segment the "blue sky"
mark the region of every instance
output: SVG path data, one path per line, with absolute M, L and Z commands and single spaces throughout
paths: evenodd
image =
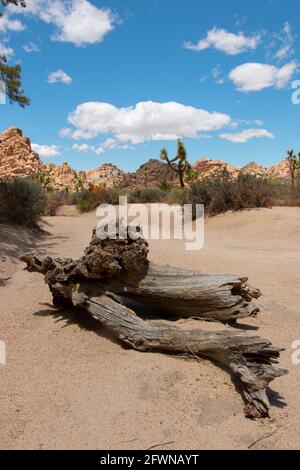
M 159 158 L 160 149 L 165 146 L 174 153 L 177 137 L 183 137 L 191 161 L 206 157 L 221 159 L 237 165 L 243 165 L 254 160 L 266 166 L 277 162 L 283 158 L 288 148 L 299 149 L 299 126 L 300 106 L 292 103 L 292 82 L 300 78 L 299 57 L 300 43 L 299 34 L 300 5 L 298 0 L 213 0 L 209 2 L 197 0 L 51 0 L 27 0 L 28 10 L 13 9 L 0 20 L 0 49 L 8 54 L 11 62 L 20 62 L 23 69 L 23 85 L 27 95 L 31 97 L 31 104 L 26 110 L 10 104 L 0 105 L 1 129 L 12 126 L 21 127 L 45 162 L 61 163 L 67 160 L 75 169 L 89 169 L 109 161 L 126 170 L 133 170 L 150 158 Z

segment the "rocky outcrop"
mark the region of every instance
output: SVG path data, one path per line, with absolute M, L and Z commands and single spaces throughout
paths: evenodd
M 0 133 L 0 179 L 6 180 L 16 176 L 23 177 L 29 177 L 35 179 L 42 170 L 44 165 L 43 164 L 36 153 L 32 151 L 30 141 L 28 137 L 23 137 L 22 130 L 18 128 L 12 127 Z
M 14 177 L 27 177 L 39 180 L 43 186 L 53 189 L 57 191 L 63 190 L 76 191 L 82 187 L 82 182 L 75 171 L 66 163 L 59 166 L 52 163 L 48 164 L 44 164 L 40 159 L 37 153 L 33 151 L 28 137 L 23 137 L 22 130 L 16 127 L 12 127 L 0 133 L 0 180 L 8 180 Z
M 149 161 L 139 167 L 139 168 L 136 172 L 128 173 L 125 178 L 124 185 L 133 189 L 142 189 L 146 187 L 154 187 L 164 180 L 176 182 L 174 181 L 177 180 L 177 174 L 166 164 L 158 160 L 154 159 L 150 159 Z
M 241 168 L 241 172 L 247 174 L 251 174 L 251 175 L 263 177 L 267 175 L 266 174 L 267 169 L 261 165 L 260 165 L 255 162 L 252 162 L 248 164 Z
M 56 165 L 52 163 L 45 165 L 43 171 L 40 175 L 40 180 L 42 184 L 46 187 L 51 188 L 56 191 L 64 191 L 75 192 L 83 188 L 83 183 L 82 179 L 75 170 L 71 168 L 67 162 L 65 162 L 61 165 Z
M 227 163 L 221 160 L 216 160 L 205 158 L 197 161 L 192 165 L 192 169 L 199 173 L 199 178 L 206 178 L 206 177 L 210 178 L 224 175 L 228 175 L 232 178 L 236 178 L 240 170 L 240 168 L 233 165 Z
M 286 180 L 290 179 L 289 165 L 286 159 L 270 167 L 264 167 L 254 162 L 252 162 L 240 168 L 220 160 L 204 159 L 200 159 L 191 167 L 199 172 L 199 177 L 209 177 L 222 176 L 222 174 L 226 173 L 233 178 L 237 177 L 239 173 L 255 175 L 261 177 L 268 177 L 281 180 Z
M 286 159 L 266 169 L 266 176 L 276 179 L 283 180 L 289 180 L 291 177 L 290 173 L 289 164 L 287 160 Z
M 14 126 L 0 133 L 0 180 L 7 180 L 14 177 L 28 177 L 39 180 L 43 185 L 56 191 L 67 190 L 71 192 L 86 188 L 90 185 L 103 185 L 108 188 L 115 187 L 125 187 L 136 189 L 156 187 L 160 182 L 167 180 L 176 186 L 178 183 L 178 175 L 165 163 L 156 159 L 151 159 L 134 172 L 126 173 L 111 163 L 105 163 L 96 169 L 77 172 L 69 166 L 67 162 L 59 166 L 52 163 L 44 164 L 36 153 L 32 150 L 29 138 L 22 135 L 22 130 Z M 207 158 L 202 158 L 192 165 L 192 169 L 199 173 L 199 178 L 221 176 L 225 174 L 233 178 L 237 177 L 240 172 L 260 176 L 264 176 L 281 180 L 289 180 L 290 176 L 288 160 L 284 160 L 275 165 L 267 168 L 252 162 L 241 168 L 227 163 L 221 160 L 215 160 Z
M 117 167 L 117 166 L 110 163 L 105 163 L 97 168 L 93 170 L 88 170 L 79 172 L 79 175 L 82 180 L 85 187 L 87 187 L 92 184 L 93 185 L 103 185 L 108 188 L 122 186 L 126 177 L 126 173 Z

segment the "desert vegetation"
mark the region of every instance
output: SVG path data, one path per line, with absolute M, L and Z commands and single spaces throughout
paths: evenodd
M 5 85 L 5 92 L 10 102 L 19 104 L 22 108 L 30 104 L 30 99 L 26 97 L 22 89 L 21 74 L 22 72 L 20 64 L 10 65 L 7 64 L 7 56 L 4 54 L 0 54 L 0 79 Z M 18 6 L 22 8 L 26 8 L 26 4 L 24 0 L 0 0 L 0 6 L 5 7 L 12 5 Z M 0 11 L 0 17 L 3 17 L 3 12 Z
M 299 182 L 300 178 L 300 153 L 299 151 L 297 155 L 293 150 L 289 150 L 287 153 L 287 160 L 289 164 L 289 168 L 291 180 L 291 191 L 292 205 L 297 205 L 298 199 L 300 191 L 300 186 Z
M 204 204 L 206 215 L 211 216 L 228 211 L 234 211 L 254 208 L 278 206 L 297 206 L 300 202 L 299 178 L 300 174 L 300 157 L 295 155 L 294 151 L 289 151 L 288 159 L 291 177 L 289 182 L 269 177 L 262 177 L 241 172 L 234 179 L 226 170 L 220 175 L 201 177 L 192 174 L 192 169 L 186 171 L 184 187 L 174 181 L 163 179 L 152 186 L 145 184 L 143 188 L 133 188 L 120 186 L 108 187 L 104 184 L 90 184 L 87 188 L 70 191 L 66 188 L 57 192 L 46 184 L 42 178 L 33 179 L 17 177 L 0 183 L 0 222 L 25 225 L 33 225 L 37 223 L 41 215 L 54 216 L 61 205 L 75 205 L 81 213 L 88 212 L 103 204 L 109 204 L 118 205 L 120 196 L 127 196 L 127 203 L 151 203 L 160 202 L 170 204 Z M 145 182 L 148 178 L 146 173 Z
M 161 160 L 167 163 L 171 170 L 177 173 L 179 179 L 180 187 L 183 188 L 185 187 L 185 178 L 187 174 L 190 180 L 194 172 L 192 171 L 190 163 L 188 162 L 187 153 L 183 142 L 178 138 L 177 145 L 177 154 L 171 159 L 170 159 L 167 151 L 164 147 L 161 151 L 160 156 Z
M 38 182 L 27 178 L 16 178 L 5 182 L 0 182 L 0 222 L 5 223 L 16 224 L 28 226 L 35 226 L 44 212 L 46 205 L 46 197 L 42 187 Z
M 204 204 L 207 215 L 213 215 L 231 210 L 238 210 L 262 207 L 271 207 L 276 204 L 283 205 L 288 205 L 288 197 L 290 190 L 288 185 L 269 179 L 241 173 L 236 179 L 231 179 L 229 175 L 225 174 L 220 177 L 196 179 L 183 188 L 165 180 L 158 182 L 156 187 L 146 187 L 142 189 L 107 188 L 103 185 L 91 185 L 88 189 L 73 193 L 67 191 L 47 193 L 46 215 L 55 215 L 57 208 L 62 205 L 76 205 L 80 212 L 89 212 L 101 204 L 118 204 L 120 196 L 127 196 L 128 203 L 152 203 L 159 202 L 171 204 Z

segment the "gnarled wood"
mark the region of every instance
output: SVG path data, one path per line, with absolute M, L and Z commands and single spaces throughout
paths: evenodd
M 168 315 L 183 317 L 196 317 L 220 321 L 226 321 L 256 315 L 259 310 L 251 300 L 260 296 L 260 290 L 251 288 L 247 283 L 247 278 L 238 276 L 209 274 L 149 263 L 142 273 L 136 273 L 129 276 L 123 273 L 116 279 L 106 283 L 107 288 L 115 293 L 138 301 L 155 308 Z
M 84 308 L 123 341 L 135 349 L 142 351 L 156 350 L 187 354 L 205 357 L 226 367 L 239 380 L 246 404 L 245 413 L 251 418 L 268 416 L 270 406 L 266 393 L 269 382 L 287 372 L 273 366 L 280 354 L 281 349 L 274 346 L 268 341 L 257 336 L 250 336 L 229 330 L 212 331 L 199 329 L 187 330 L 168 322 L 161 323 L 145 321 L 122 303 L 125 297 L 144 303 L 166 317 L 171 314 L 183 317 L 196 317 L 224 322 L 255 314 L 258 310 L 252 302 L 252 298 L 258 298 L 260 291 L 248 287 L 247 278 L 237 276 L 208 274 L 152 264 L 147 261 L 148 243 L 141 238 L 135 239 L 98 239 L 94 230 L 92 241 L 85 251 L 83 256 L 77 260 L 64 257 L 54 259 L 42 252 L 33 252 L 22 256 L 22 260 L 26 262 L 28 271 L 37 271 L 44 275 L 53 296 L 54 305 L 68 305 Z
M 122 258 L 98 246 L 87 248 L 83 257 L 75 261 L 69 258 L 59 258 L 53 259 L 42 252 L 34 252 L 23 255 L 22 260 L 26 262 L 28 271 L 38 271 L 45 275 L 45 280 L 50 286 L 57 282 L 74 283 L 88 279 L 92 280 L 99 279 L 99 288 L 104 286 L 115 293 L 138 301 L 158 310 L 166 316 L 195 317 L 223 322 L 256 315 L 259 310 L 252 300 L 260 296 L 260 290 L 249 287 L 246 277 L 201 273 L 150 263 L 145 260 L 146 247 L 141 243 L 136 242 L 134 246 L 136 257 L 133 261 L 133 254 L 129 255 L 131 249 L 125 245 L 126 249 L 122 253 Z M 125 264 L 128 269 L 123 269 Z M 129 270 L 129 266 L 135 268 Z
M 71 305 L 85 309 L 121 340 L 133 348 L 140 351 L 167 351 L 173 353 L 184 353 L 194 356 L 200 356 L 211 360 L 223 366 L 232 373 L 234 377 L 238 379 L 245 402 L 245 416 L 252 418 L 265 417 L 269 415 L 270 404 L 266 394 L 266 389 L 271 381 L 275 378 L 285 374 L 285 370 L 273 367 L 273 363 L 277 362 L 281 349 L 274 346 L 268 341 L 257 336 L 251 336 L 226 330 L 212 331 L 201 329 L 186 330 L 172 324 L 145 321 L 136 315 L 133 311 L 122 304 L 122 299 L 113 293 L 104 290 L 95 297 L 95 289 L 89 283 L 78 284 L 73 287 L 58 283 L 51 287 L 58 297 L 70 302 Z

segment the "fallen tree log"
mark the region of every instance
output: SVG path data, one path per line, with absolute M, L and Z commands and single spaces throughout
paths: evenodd
M 75 282 L 90 279 L 96 279 L 108 289 L 119 295 L 133 299 L 152 307 L 169 317 L 196 317 L 223 322 L 235 320 L 239 318 L 256 315 L 260 310 L 252 301 L 260 296 L 260 290 L 249 287 L 247 277 L 203 273 L 154 264 L 147 261 L 148 249 L 148 243 L 140 237 L 136 240 L 126 239 L 98 239 L 94 230 L 91 243 L 85 250 L 84 255 L 76 261 L 66 257 L 53 259 L 42 253 L 37 252 L 26 255 L 21 258 L 28 264 L 28 270 L 37 270 L 46 275 L 45 279 L 49 286 L 56 282 Z
M 105 292 L 95 297 L 90 292 L 89 286 L 78 285 L 71 289 L 57 285 L 56 287 L 64 296 L 70 300 L 73 306 L 84 308 L 122 341 L 139 351 L 167 351 L 173 353 L 183 353 L 193 356 L 200 356 L 214 361 L 223 366 L 232 373 L 235 378 L 239 380 L 239 384 L 245 401 L 245 416 L 251 418 L 269 417 L 270 404 L 266 392 L 267 387 L 272 380 L 285 374 L 285 370 L 273 366 L 280 354 L 281 349 L 272 345 L 269 341 L 256 336 L 249 336 L 231 331 L 212 331 L 199 329 L 185 330 L 173 325 L 145 321 L 139 317 L 131 310 L 122 304 L 122 299 L 111 293 Z
M 249 316 L 255 316 L 260 310 L 251 300 L 260 296 L 259 290 L 251 288 L 247 283 L 248 279 L 244 277 L 203 273 L 180 269 L 165 265 L 149 263 L 142 273 L 137 273 L 130 276 L 123 274 L 116 279 L 104 284 L 107 289 L 121 295 L 135 300 L 157 309 L 168 316 L 186 317 L 196 317 L 223 322 Z
M 224 321 L 252 315 L 258 311 L 251 301 L 260 295 L 259 290 L 251 289 L 247 284 L 247 279 L 242 277 L 207 274 L 152 264 L 147 261 L 148 246 L 144 239 L 98 239 L 94 231 L 92 241 L 85 251 L 84 256 L 75 261 L 70 258 L 62 257 L 55 259 L 41 252 L 28 253 L 20 258 L 27 263 L 27 270 L 39 272 L 45 275 L 45 279 L 52 293 L 54 304 L 58 306 L 71 306 L 84 309 L 99 321 L 122 341 L 139 351 L 164 351 L 209 359 L 226 368 L 239 382 L 245 402 L 245 413 L 247 417 L 254 418 L 268 416 L 270 405 L 266 392 L 269 383 L 275 378 L 285 374 L 285 370 L 274 367 L 282 349 L 274 346 L 268 341 L 257 336 L 249 336 L 229 329 L 221 330 L 183 329 L 169 322 L 144 321 L 123 303 L 124 297 L 136 300 L 156 309 L 157 314 L 176 314 L 182 317 L 195 317 Z

